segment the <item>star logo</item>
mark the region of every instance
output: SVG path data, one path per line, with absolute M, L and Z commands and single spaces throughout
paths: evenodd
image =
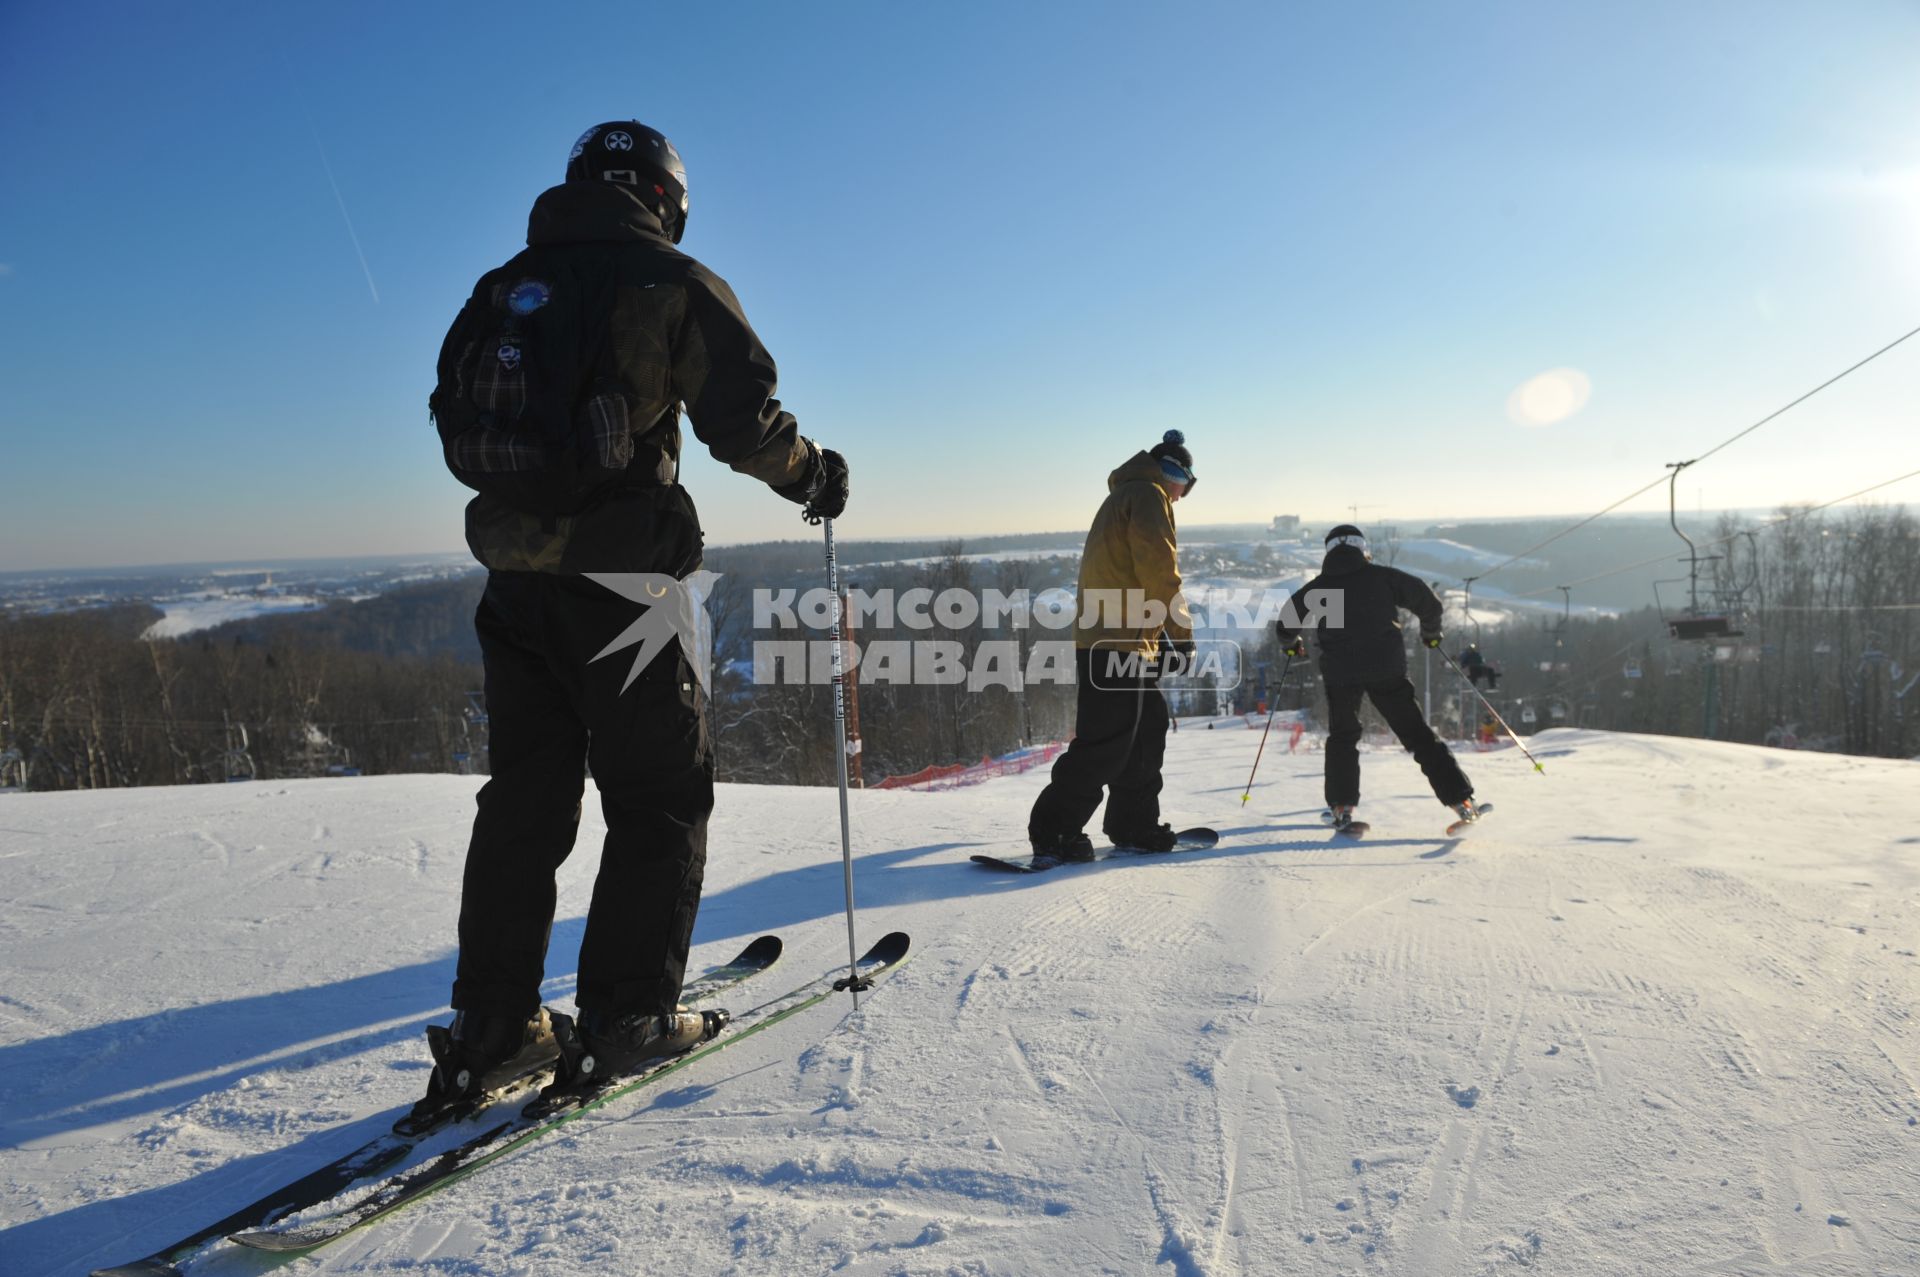
M 711 628 L 704 604 L 721 575 L 700 569 L 683 580 L 663 573 L 586 573 L 587 578 L 622 597 L 641 605 L 644 611 L 621 633 L 591 659 L 590 663 L 627 648 L 637 648 L 621 692 L 631 686 L 644 668 L 676 639 L 704 694 L 710 691 L 712 654 Z

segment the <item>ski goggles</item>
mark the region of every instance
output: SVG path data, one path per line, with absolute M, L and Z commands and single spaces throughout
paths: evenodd
M 1367 540 L 1363 534 L 1347 534 L 1332 539 L 1325 544 L 1330 549 L 1341 546 L 1352 546 L 1365 551 L 1367 547 Z
M 1164 475 L 1172 481 L 1182 484 L 1189 494 L 1197 482 L 1197 478 L 1192 471 L 1170 458 L 1161 458 L 1159 463 Z

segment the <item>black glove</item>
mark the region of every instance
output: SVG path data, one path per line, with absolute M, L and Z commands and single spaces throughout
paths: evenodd
M 1190 637 L 1182 638 L 1163 632 L 1160 638 L 1157 660 L 1158 675 L 1178 675 L 1190 672 L 1192 659 L 1196 650 L 1195 640 Z
M 773 489 L 779 496 L 804 506 L 803 515 L 809 523 L 818 523 L 825 519 L 837 518 L 844 511 L 849 494 L 848 468 L 844 457 L 831 450 L 823 450 L 810 440 L 804 440 L 809 457 L 800 479 Z
M 803 513 L 809 522 L 817 523 L 824 519 L 838 518 L 845 510 L 850 494 L 849 468 L 844 457 L 835 450 L 821 450 L 822 474 L 818 489 L 811 497 Z
M 1443 631 L 1437 629 L 1423 629 L 1421 633 L 1421 641 L 1428 649 L 1439 649 L 1444 641 Z

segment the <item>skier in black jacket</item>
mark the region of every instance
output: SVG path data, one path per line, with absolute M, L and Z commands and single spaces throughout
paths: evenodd
M 1276 628 L 1286 655 L 1305 657 L 1307 644 L 1297 623 L 1313 615 L 1319 666 L 1328 702 L 1329 732 L 1325 749 L 1324 796 L 1339 829 L 1350 824 L 1360 796 L 1359 740 L 1362 734 L 1359 714 L 1362 698 L 1370 699 L 1404 746 L 1413 753 L 1437 798 L 1465 819 L 1471 819 L 1473 788 L 1444 742 L 1438 739 L 1421 714 L 1407 670 L 1399 611 L 1410 611 L 1419 619 L 1422 643 L 1431 648 L 1441 644 L 1442 603 L 1430 588 L 1413 575 L 1371 561 L 1363 532 L 1353 525 L 1338 525 L 1325 536 L 1327 550 L 1321 572 L 1289 597 Z
M 451 1030 L 428 1031 L 436 1065 L 419 1118 L 553 1062 L 559 1050 L 539 993 L 556 903 L 555 873 L 574 845 L 589 762 L 608 827 L 580 952 L 576 998 L 580 1039 L 605 1074 L 693 1045 L 703 1033 L 702 1018 L 677 1007 L 703 882 L 714 772 L 702 677 L 675 642 L 641 666 L 609 655 L 640 613 L 634 600 L 585 575 L 612 574 L 660 599 L 701 566 L 702 534 L 692 502 L 677 482 L 683 405 L 696 436 L 717 459 L 821 517 L 839 516 L 849 495 L 846 461 L 804 437 L 775 397 L 775 367 L 724 280 L 676 248 L 686 223 L 686 175 L 679 156 L 664 136 L 633 120 L 591 128 L 575 145 L 562 182 L 537 198 L 529 220 L 528 249 L 482 278 L 446 343 L 434 406 L 450 467 L 480 493 L 467 506 L 467 542 L 490 575 L 475 622 L 484 658 L 491 778 L 481 790 L 465 868 Z M 531 313 L 564 296 L 591 297 L 562 351 L 545 350 L 544 377 L 576 364 L 596 371 L 571 416 L 587 423 L 603 479 L 565 513 L 520 507 L 500 479 L 528 471 L 526 437 L 498 421 L 539 389 L 518 346 L 472 343 L 464 318 L 503 299 L 517 313 Z M 477 357 L 480 371 L 449 376 Z

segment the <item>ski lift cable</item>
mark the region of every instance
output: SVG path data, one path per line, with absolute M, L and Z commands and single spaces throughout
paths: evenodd
M 1724 545 L 1750 532 L 1764 531 L 1819 512 L 1842 503 L 1920 476 L 1920 470 L 1915 470 L 1813 506 L 1803 508 L 1757 525 L 1702 544 L 1702 548 Z M 1538 597 L 1560 590 L 1576 587 L 1638 569 L 1672 561 L 1672 554 L 1664 554 L 1646 560 L 1601 572 L 1561 586 L 1548 587 L 1507 596 L 1513 599 Z
M 1714 447 L 1694 458 L 1692 464 L 1697 464 L 1741 439 L 1810 398 L 1920 333 L 1920 328 L 1915 328 L 1790 402 L 1779 409 L 1742 430 Z
M 1832 377 L 1694 458 L 1689 464 L 1696 464 L 1721 451 L 1914 337 L 1920 334 L 1920 327 L 1916 327 Z M 1511 566 L 1539 550 L 1599 519 L 1663 483 L 1668 482 L 1668 476 L 1662 475 L 1597 512 L 1548 537 L 1534 545 L 1479 573 L 1475 579 L 1480 579 Z
M 1843 612 L 1896 611 L 1920 610 L 1920 602 L 1908 602 L 1906 603 L 1859 605 L 1773 605 L 1769 610 L 1785 612 L 1819 612 L 1824 613 Z

